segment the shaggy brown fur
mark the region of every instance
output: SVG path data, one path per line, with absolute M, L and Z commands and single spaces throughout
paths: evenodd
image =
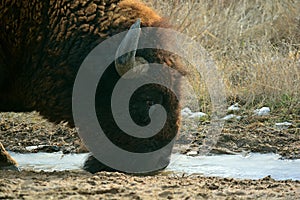
M 1 1 L 0 6 L 0 103 L 0 111 L 16 111 L 20 112 L 36 110 L 53 122 L 68 121 L 70 125 L 74 126 L 72 115 L 72 89 L 77 72 L 83 60 L 92 49 L 101 42 L 115 34 L 127 30 L 140 17 L 142 26 L 159 27 L 168 27 L 166 21 L 142 3 L 136 0 L 80 0 L 76 1 L 58 0 L 12 0 L 10 1 Z M 112 63 L 102 80 L 107 88 L 98 88 L 96 98 L 100 102 L 96 106 L 97 111 L 108 118 L 99 118 L 100 123 L 116 143 L 121 140 L 126 142 L 121 142 L 125 148 L 133 150 L 132 145 L 138 142 L 133 138 L 122 139 L 124 137 L 111 118 L 109 91 L 116 81 L 120 78 L 116 72 Z M 142 96 L 153 91 L 163 97 L 163 104 L 168 112 L 168 120 L 161 134 L 152 139 L 166 140 L 177 132 L 179 125 L 179 104 L 175 97 L 166 89 L 159 86 L 152 85 L 139 92 L 137 96 Z M 165 63 L 170 67 L 183 71 L 174 59 L 172 55 L 164 51 L 152 50 L 139 50 L 136 55 L 143 57 L 150 62 Z M 144 109 L 133 109 L 132 113 L 137 116 L 145 114 L 149 116 Z M 140 145 L 137 151 L 148 151 L 153 142 L 148 146 Z M 142 144 L 149 143 L 150 140 L 143 140 Z M 180 82 L 173 82 L 179 88 Z M 140 119 L 136 117 L 136 121 L 138 124 Z M 147 122 L 146 116 L 143 121 Z M 136 103 L 133 99 L 132 105 Z

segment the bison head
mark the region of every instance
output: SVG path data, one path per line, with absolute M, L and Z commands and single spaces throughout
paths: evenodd
M 111 142 L 115 145 L 127 151 L 137 153 L 144 153 L 156 151 L 169 144 L 174 138 L 178 132 L 180 120 L 179 115 L 179 100 L 171 89 L 159 84 L 154 83 L 146 84 L 135 90 L 131 97 L 128 105 L 130 116 L 134 123 L 139 126 L 144 127 L 151 123 L 151 118 L 155 117 L 156 110 L 155 105 L 161 105 L 165 110 L 167 115 L 165 123 L 158 133 L 150 137 L 144 138 L 132 136 L 121 129 L 116 122 L 111 107 L 111 100 L 114 88 L 120 79 L 147 79 L 150 74 L 146 73 L 156 66 L 151 65 L 153 62 L 162 64 L 161 74 L 151 75 L 153 80 L 158 79 L 164 79 L 163 81 L 169 83 L 173 89 L 180 91 L 181 79 L 169 70 L 172 66 L 166 64 L 165 59 L 171 59 L 172 55 L 168 52 L 156 49 L 145 49 L 137 50 L 140 32 L 140 19 L 134 24 L 133 24 L 121 43 L 116 53 L 116 59 L 104 72 L 98 84 L 95 101 L 95 107 L 97 114 L 98 121 L 102 129 Z M 93 173 L 102 170 L 114 170 L 99 162 L 92 154 L 85 163 L 84 169 Z M 169 156 L 164 158 L 165 168 L 169 162 Z M 133 49 L 132 46 L 136 50 L 123 54 L 128 49 Z M 125 74 L 129 71 L 133 72 L 130 74 Z M 123 98 L 121 93 L 119 98 Z M 134 28 L 139 30 L 132 31 Z

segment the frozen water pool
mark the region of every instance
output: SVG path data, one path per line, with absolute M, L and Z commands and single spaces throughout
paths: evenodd
M 164 170 L 180 174 L 184 173 L 187 174 L 200 174 L 204 176 L 212 176 L 227 177 L 243 179 L 259 179 L 269 175 L 276 180 L 284 180 L 289 179 L 296 180 L 300 180 L 300 160 L 282 160 L 279 155 L 273 154 L 267 154 L 251 153 L 246 156 L 238 155 L 225 155 L 203 156 L 197 156 L 193 157 L 180 154 L 172 154 L 170 165 Z M 41 171 L 39 170 L 50 171 L 77 170 L 81 170 L 84 161 L 88 154 L 64 154 L 60 152 L 52 153 L 33 153 L 23 154 L 11 152 L 11 154 L 17 161 L 21 170 L 30 170 Z

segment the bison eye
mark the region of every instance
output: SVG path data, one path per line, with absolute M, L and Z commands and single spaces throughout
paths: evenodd
M 153 106 L 155 104 L 154 101 L 150 100 L 147 100 L 146 103 L 149 107 Z

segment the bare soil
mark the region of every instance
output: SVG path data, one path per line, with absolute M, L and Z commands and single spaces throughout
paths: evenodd
M 184 177 L 180 177 L 172 175 L 166 175 L 160 174 L 153 176 L 135 176 L 118 173 L 101 172 L 94 175 L 84 172 L 38 172 L 40 173 L 24 171 L 20 173 L 14 172 L 6 172 L 2 171 L 0 174 L 0 198 L 3 199 L 298 199 L 300 196 L 300 181 L 276 181 L 269 177 L 258 180 L 239 180 L 224 178 L 194 176 Z
M 282 119 L 282 116 L 275 116 L 253 116 L 245 117 L 240 120 L 235 120 L 225 123 L 216 143 L 215 147 L 213 147 L 211 153 L 216 154 L 232 154 L 252 152 L 263 153 L 275 153 L 280 155 L 284 159 L 300 159 L 300 116 L 294 116 L 288 120 L 292 125 L 288 127 L 276 127 L 274 123 L 286 121 L 286 119 Z M 182 129 L 179 138 L 178 143 L 186 144 L 181 146 L 180 152 L 185 153 L 191 151 L 197 151 L 201 146 L 209 128 L 209 123 L 203 122 L 196 124 L 194 122 L 183 120 Z

